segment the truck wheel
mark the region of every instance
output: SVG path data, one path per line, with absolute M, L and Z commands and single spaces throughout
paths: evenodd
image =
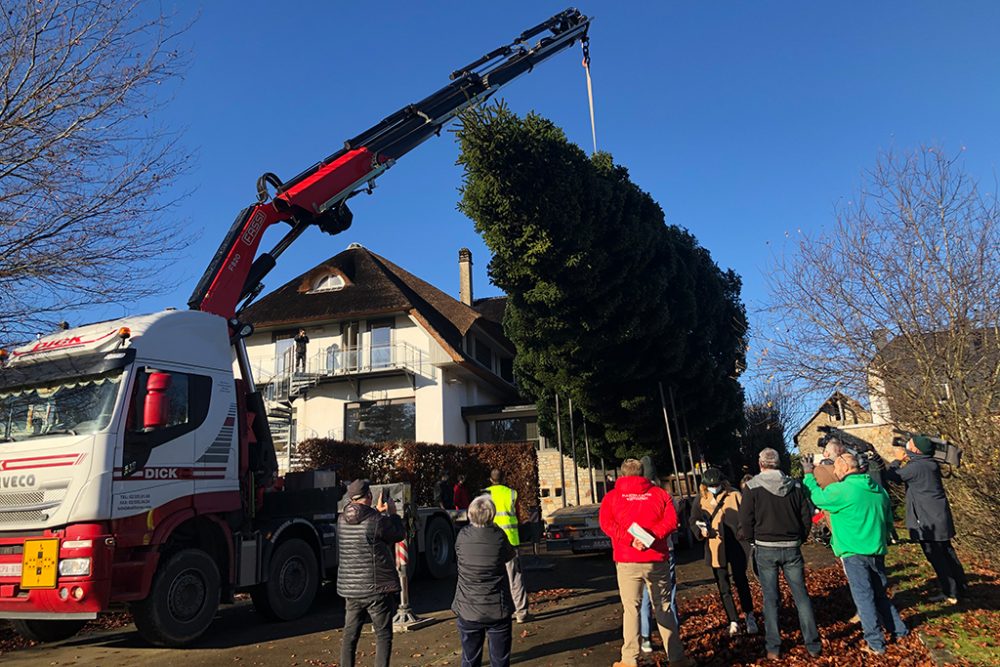
M 43 643 L 60 641 L 72 637 L 86 624 L 87 620 L 33 620 L 12 620 L 11 622 L 16 632 L 26 639 Z
M 291 538 L 279 545 L 274 552 L 268 567 L 268 580 L 252 589 L 251 596 L 256 610 L 270 620 L 285 621 L 296 619 L 304 615 L 313 603 L 319 587 L 319 569 L 315 551 L 304 541 L 297 538 Z
M 194 641 L 206 631 L 215 616 L 220 600 L 220 577 L 217 565 L 207 553 L 198 549 L 185 549 L 175 553 L 161 564 L 154 576 L 149 594 L 145 599 L 131 604 L 133 619 L 141 636 L 154 646 L 180 647 Z
M 451 576 L 455 571 L 454 532 L 450 522 L 439 517 L 433 519 L 427 528 L 425 535 L 423 561 L 428 573 L 432 578 L 441 579 Z

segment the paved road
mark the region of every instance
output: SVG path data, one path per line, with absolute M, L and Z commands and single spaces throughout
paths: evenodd
M 257 616 L 249 602 L 222 608 L 207 636 L 194 647 L 183 651 L 149 648 L 131 626 L 115 631 L 78 637 L 56 645 L 41 646 L 0 656 L 5 667 L 69 666 L 176 667 L 275 665 L 329 667 L 339 662 L 344 606 L 332 589 L 324 589 L 311 614 L 293 623 L 269 623 Z M 609 665 L 620 658 L 620 614 L 613 567 L 608 555 L 553 555 L 544 558 L 555 566 L 548 570 L 527 571 L 527 585 L 533 596 L 533 621 L 515 627 L 513 663 L 528 666 Z M 459 664 L 458 640 L 450 607 L 455 581 L 417 581 L 413 585 L 414 607 L 419 615 L 436 619 L 435 625 L 395 637 L 393 665 L 417 667 Z M 714 590 L 710 573 L 701 560 L 699 551 L 682 552 L 679 573 L 681 599 Z M 358 666 L 373 664 L 374 638 L 370 634 L 362 638 Z

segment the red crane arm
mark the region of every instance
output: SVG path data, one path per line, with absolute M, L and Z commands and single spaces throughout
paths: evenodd
M 230 319 L 263 288 L 262 279 L 273 267 L 278 256 L 310 225 L 316 225 L 325 233 L 336 234 L 350 227 L 352 217 L 345 201 L 368 186 L 400 157 L 439 132 L 443 126 L 471 105 L 480 103 L 518 76 L 579 40 L 586 45 L 590 19 L 575 9 L 569 9 L 525 31 L 509 44 L 498 48 L 451 74 L 452 82 L 420 101 L 403 108 L 346 143 L 343 148 L 287 182 L 268 172 L 258 180 L 258 202 L 240 212 L 188 301 L 189 308 L 215 313 Z M 271 251 L 257 256 L 263 233 L 276 222 L 287 222 L 291 227 Z M 544 36 L 530 47 L 527 41 L 539 35 Z M 269 200 L 268 185 L 276 189 L 275 195 Z

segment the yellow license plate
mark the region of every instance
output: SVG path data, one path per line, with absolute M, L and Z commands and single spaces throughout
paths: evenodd
M 28 589 L 56 588 L 57 578 L 59 538 L 42 539 L 26 540 L 23 549 L 21 580 L 21 588 Z

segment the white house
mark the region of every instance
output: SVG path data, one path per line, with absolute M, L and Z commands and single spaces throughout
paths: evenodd
M 368 249 L 354 244 L 279 288 L 246 309 L 241 317 L 256 326 L 248 342 L 248 353 L 258 386 L 263 386 L 282 467 L 287 469 L 294 456 L 294 443 L 314 437 L 356 441 L 408 440 L 431 443 L 534 442 L 540 453 L 543 514 L 576 500 L 571 460 L 566 466 L 567 489 L 553 487 L 558 476 L 544 472 L 559 468 L 557 451 L 538 434 L 536 408 L 519 396 L 513 377 L 514 346 L 503 334 L 501 323 L 507 298 L 472 299 L 471 254 L 466 248 L 459 252 L 460 299 L 456 299 Z M 303 328 L 309 338 L 304 367 L 296 367 L 294 336 Z M 581 502 L 593 502 L 587 470 L 581 467 Z

